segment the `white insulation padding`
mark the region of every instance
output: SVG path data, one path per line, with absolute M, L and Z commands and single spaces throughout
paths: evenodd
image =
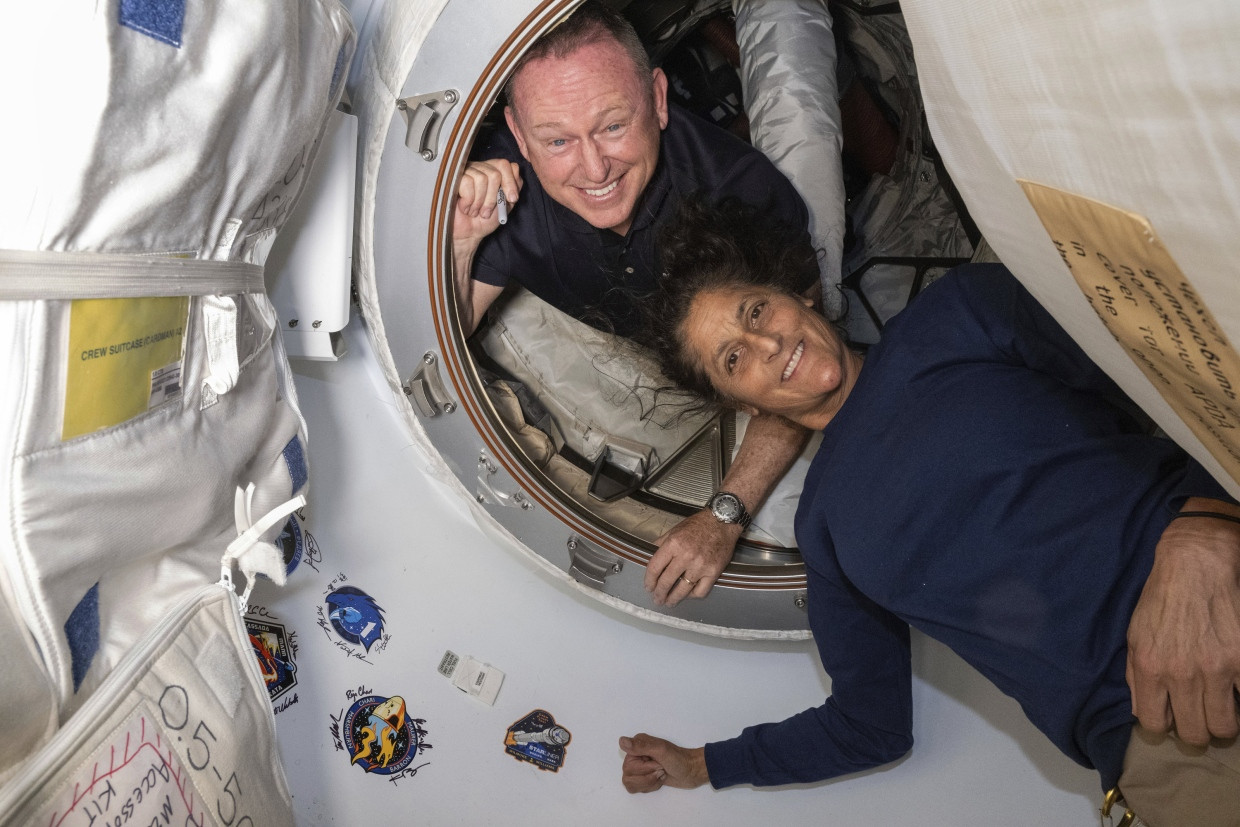
M 1240 226 L 1240 6 L 1230 0 L 1125 0 L 974 3 L 966 0 L 907 0 L 901 4 L 913 44 L 930 128 L 947 168 L 980 229 L 997 254 L 1082 346 L 1169 434 L 1209 468 L 1234 496 L 1240 493 L 1240 408 L 1234 400 L 1240 381 L 1240 361 L 1232 345 L 1240 336 L 1240 284 L 1236 277 L 1236 228 Z
M 3 530 L 0 535 L 0 679 L 0 780 L 87 700 L 141 635 L 205 584 L 218 580 L 225 547 L 239 534 L 233 501 L 237 487 L 255 483 L 252 516 L 289 500 L 306 485 L 305 434 L 271 304 L 261 291 L 216 296 L 208 284 L 188 288 L 167 275 L 165 300 L 115 295 L 91 302 L 60 299 L 0 301 L 0 479 Z M 336 0 L 76 3 L 51 0 L 6 9 L 6 47 L 0 54 L 7 115 L 0 144 L 0 280 L 14 271 L 2 251 L 35 251 L 50 273 L 63 253 L 109 253 L 122 285 L 126 255 L 260 266 L 302 189 L 326 119 L 339 100 L 356 37 L 350 16 Z
M 820 273 L 825 313 L 835 319 L 843 312 L 840 288 L 845 227 L 845 193 L 841 160 L 842 139 L 837 78 L 837 50 L 832 31 L 832 17 L 825 0 L 733 0 L 736 34 L 741 56 L 740 71 L 752 142 L 791 180 L 809 207 L 811 236 L 820 253 Z

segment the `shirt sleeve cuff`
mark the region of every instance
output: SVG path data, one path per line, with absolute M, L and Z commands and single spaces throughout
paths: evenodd
M 719 789 L 751 781 L 743 767 L 738 738 L 725 741 L 707 743 L 704 748 L 704 755 L 709 779 L 712 787 Z

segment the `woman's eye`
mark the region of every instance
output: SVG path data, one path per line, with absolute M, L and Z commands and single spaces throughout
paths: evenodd
M 611 132 L 615 132 L 621 129 L 621 124 L 615 123 L 617 124 L 612 124 L 606 127 L 606 131 Z
M 732 373 L 739 359 L 739 354 L 737 351 L 733 351 L 726 357 L 726 369 L 729 374 Z
M 751 324 L 755 325 L 764 311 L 764 303 L 758 303 L 751 309 L 750 314 Z

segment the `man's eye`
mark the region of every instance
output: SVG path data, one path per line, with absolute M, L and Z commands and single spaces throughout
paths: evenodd
M 550 146 L 555 147 L 563 147 L 566 143 L 566 139 L 552 139 L 549 143 Z

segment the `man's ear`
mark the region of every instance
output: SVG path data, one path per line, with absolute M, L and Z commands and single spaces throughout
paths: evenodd
M 666 128 L 668 121 L 668 107 L 667 96 L 668 80 L 666 75 L 661 68 L 655 68 L 652 72 L 654 105 L 661 131 Z
M 505 106 L 504 111 L 505 118 L 510 130 L 516 139 L 522 156 L 528 161 L 529 155 L 525 139 L 519 128 L 514 110 L 511 106 Z
M 738 410 L 752 417 L 760 416 L 763 413 L 758 409 L 750 405 L 734 402 L 734 406 Z

